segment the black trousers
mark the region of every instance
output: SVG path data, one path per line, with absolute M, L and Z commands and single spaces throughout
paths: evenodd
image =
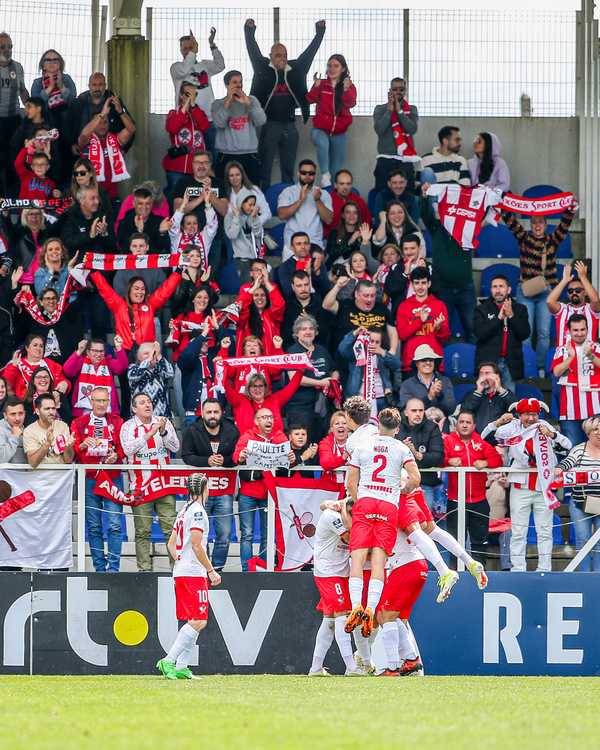
M 270 186 L 273 165 L 276 155 L 279 154 L 281 177 L 282 182 L 294 182 L 296 158 L 299 140 L 299 136 L 295 121 L 284 122 L 272 121 L 267 121 L 261 130 L 259 144 L 259 156 L 262 167 L 261 189 L 265 190 Z
M 466 514 L 465 523 L 466 533 L 470 537 L 472 557 L 486 567 L 487 559 L 489 518 L 490 508 L 487 499 L 485 499 L 474 503 L 466 503 Z M 458 527 L 458 502 L 448 500 L 447 507 L 446 527 L 448 532 L 456 538 Z M 451 555 L 451 568 L 456 570 L 456 558 Z

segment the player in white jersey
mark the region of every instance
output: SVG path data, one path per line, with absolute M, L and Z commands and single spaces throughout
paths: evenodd
M 208 477 L 201 473 L 194 473 L 187 478 L 189 500 L 177 516 L 172 532 L 167 544 L 168 551 L 174 560 L 173 574 L 175 591 L 177 620 L 185 621 L 167 655 L 158 661 L 156 665 L 166 679 L 193 679 L 193 675 L 188 666 L 191 658 L 191 651 L 195 645 L 200 631 L 207 625 L 209 605 L 207 576 L 213 586 L 219 585 L 222 579 L 212 566 L 206 551 L 209 528 L 208 517 L 204 507 L 208 494 Z
M 408 623 L 412 609 L 418 598 L 426 581 L 428 566 L 423 556 L 402 531 L 398 531 L 396 543 L 389 564 L 389 571 L 377 610 L 378 620 L 382 629 L 382 636 L 387 659 L 387 668 L 380 676 L 405 676 L 420 671 L 422 666 Z M 404 654 L 403 662 L 400 668 L 400 653 Z
M 328 674 L 323 665 L 325 657 L 335 637 L 338 648 L 346 666 L 346 675 L 359 675 L 364 674 L 356 669 L 353 654 L 351 637 L 344 629 L 346 618 L 351 608 L 348 588 L 349 564 L 350 555 L 348 546 L 351 521 L 346 502 L 342 501 L 339 506 L 341 512 L 331 509 L 324 509 L 318 521 L 314 541 L 314 580 L 321 597 L 316 609 L 323 613 L 323 619 L 316 636 L 315 645 L 309 676 L 324 676 Z
M 354 503 L 350 539 L 351 565 L 349 588 L 352 611 L 346 623 L 346 632 L 351 632 L 361 624 L 361 634 L 367 639 L 375 626 L 375 612 L 384 584 L 384 570 L 387 558 L 392 552 L 396 541 L 400 492 L 411 492 L 420 482 L 420 475 L 412 452 L 401 442 L 394 437 L 400 425 L 400 415 L 397 409 L 382 409 L 379 415 L 379 434 L 367 438 L 353 451 L 348 472 L 348 491 Z M 366 608 L 362 606 L 363 569 L 370 552 L 372 571 L 369 583 Z M 407 475 L 406 480 L 402 480 L 403 469 Z
M 348 425 L 351 432 L 346 442 L 345 449 L 351 459 L 354 448 L 355 450 L 364 440 L 371 436 L 378 434 L 378 426 L 371 419 L 371 404 L 360 396 L 352 396 L 345 401 L 343 405 Z

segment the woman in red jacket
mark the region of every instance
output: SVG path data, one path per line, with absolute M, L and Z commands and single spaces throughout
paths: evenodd
M 170 298 L 182 277 L 180 273 L 174 272 L 150 295 L 142 278 L 137 276 L 131 278 L 128 285 L 127 295 L 125 299 L 118 295 L 101 273 L 96 271 L 90 275 L 105 303 L 114 315 L 116 333 L 121 337 L 123 348 L 129 352 L 135 344 L 155 341 L 156 337 L 154 322 L 156 311 L 163 307 Z
M 345 475 L 345 471 L 334 471 L 345 466 L 348 460 L 348 454 L 346 450 L 346 444 L 349 434 L 348 426 L 345 411 L 339 410 L 333 413 L 330 420 L 330 429 L 328 434 L 320 441 L 318 450 L 319 462 L 325 472 L 324 476 L 332 480 L 340 483 L 344 483 Z
M 71 385 L 65 376 L 61 365 L 49 358 L 44 358 L 45 344 L 44 338 L 38 334 L 31 334 L 26 337 L 23 350 L 15 353 L 13 358 L 1 372 L 13 394 L 22 400 L 25 396 L 26 392 L 34 371 L 42 367 L 49 371 L 53 382 L 53 388 L 63 394 L 69 393 Z
M 249 376 L 244 394 L 238 392 L 231 382 L 232 372 L 225 362 L 224 383 L 225 395 L 233 410 L 234 421 L 241 434 L 252 428 L 254 424 L 254 417 L 257 410 L 264 407 L 272 411 L 274 419 L 274 430 L 283 430 L 283 424 L 281 410 L 300 386 L 304 371 L 299 370 L 286 386 L 274 393 L 271 392 L 264 375 L 256 372 Z
M 332 178 L 345 164 L 347 141 L 347 131 L 352 121 L 350 110 L 355 106 L 357 93 L 350 77 L 345 58 L 339 54 L 334 54 L 329 59 L 327 65 L 327 77 L 322 80 L 319 74 L 315 74 L 313 86 L 306 96 L 307 102 L 316 104 L 316 110 L 313 120 L 312 140 L 315 145 L 321 174 L 321 185 L 326 188 L 332 184 Z
M 273 338 L 280 336 L 280 327 L 285 311 L 285 302 L 278 288 L 268 278 L 264 277 L 264 285 L 261 278 L 257 278 L 250 289 L 241 291 L 237 301 L 240 307 L 239 320 L 237 333 L 236 356 L 241 356 L 243 341 L 249 335 L 257 336 L 262 342 L 264 354 L 269 355 L 274 354 Z
M 204 133 L 209 129 L 210 123 L 204 111 L 195 104 L 197 92 L 196 86 L 189 83 L 183 83 L 180 89 L 178 109 L 170 110 L 166 119 L 166 129 L 170 137 L 171 145 L 163 159 L 162 164 L 166 174 L 167 184 L 170 191 L 180 178 L 187 174 L 192 174 L 192 160 L 194 154 L 205 149 Z

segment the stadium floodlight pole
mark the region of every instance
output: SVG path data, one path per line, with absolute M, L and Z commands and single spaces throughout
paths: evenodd
M 276 543 L 275 536 L 275 506 L 274 501 L 270 494 L 268 495 L 267 516 L 267 572 L 274 572 L 275 558 L 275 547 Z
M 466 522 L 466 475 L 464 467 L 458 467 L 458 510 L 457 508 L 458 515 L 457 540 L 460 545 L 465 549 Z M 457 570 L 460 572 L 465 570 L 464 562 L 459 558 L 457 558 Z
M 85 572 L 85 484 L 86 470 L 76 466 L 77 478 L 77 569 L 78 572 Z

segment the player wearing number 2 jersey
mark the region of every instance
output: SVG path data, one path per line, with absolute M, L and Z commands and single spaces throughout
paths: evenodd
M 168 550 L 175 562 L 173 569 L 177 619 L 187 621 L 179 631 L 174 643 L 166 656 L 158 661 L 156 666 L 167 679 L 193 679 L 189 666 L 191 653 L 199 633 L 206 626 L 209 606 L 207 575 L 213 585 L 218 585 L 221 581 L 221 577 L 213 568 L 206 552 L 209 524 L 204 505 L 208 496 L 208 477 L 204 474 L 196 473 L 188 476 L 187 485 L 190 497 L 184 508 L 179 513 L 167 545 Z
M 394 438 L 400 424 L 400 415 L 397 410 L 387 408 L 379 413 L 379 433 L 364 440 L 353 450 L 348 471 L 348 491 L 354 503 L 350 539 L 351 565 L 349 588 L 352 610 L 346 624 L 346 632 L 351 632 L 360 624 L 363 637 L 367 638 L 375 627 L 374 614 L 384 585 L 384 570 L 387 558 L 393 551 L 397 536 L 398 508 L 401 492 L 411 492 L 420 482 L 420 474 L 412 453 L 404 444 Z M 370 551 L 372 571 L 369 583 L 366 609 L 361 603 L 363 579 L 363 568 Z M 408 477 L 402 481 L 403 470 Z

